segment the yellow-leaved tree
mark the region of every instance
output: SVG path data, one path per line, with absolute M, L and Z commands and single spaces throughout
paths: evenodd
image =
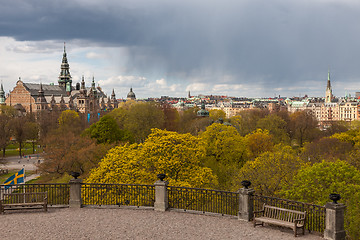
M 290 146 L 276 145 L 272 152 L 268 151 L 261 154 L 254 160 L 247 161 L 241 169 L 233 185 L 235 189 L 241 188 L 240 182 L 243 180 L 249 180 L 252 182 L 252 186 L 256 191 L 259 194 L 270 196 L 278 196 L 284 185 L 289 185 L 293 178 L 293 177 L 305 163 L 297 156 L 295 151 Z
M 205 155 L 204 164 L 212 169 L 218 178 L 218 183 L 217 189 L 230 190 L 231 188 L 232 179 L 236 176 L 239 170 L 248 159 L 248 153 L 246 139 L 239 134 L 235 127 L 217 123 L 213 123 L 212 125 L 208 126 L 204 132 L 200 135 L 205 151 Z
M 169 131 L 157 129 L 152 129 L 151 133 L 143 143 L 130 145 L 118 146 L 110 150 L 108 154 L 103 158 L 98 167 L 92 170 L 86 182 L 91 183 L 118 183 L 153 184 L 157 179 L 156 175 L 163 172 L 167 176 L 165 180 L 169 181 L 169 185 L 174 186 L 199 187 L 211 187 L 217 184 L 217 179 L 211 169 L 203 166 L 201 160 L 204 155 L 204 150 L 200 145 L 198 138 L 189 134 L 181 134 Z

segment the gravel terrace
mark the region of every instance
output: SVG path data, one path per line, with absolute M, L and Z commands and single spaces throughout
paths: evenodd
M 301 235 L 294 239 L 292 229 L 283 229 L 275 227 L 261 226 L 253 227 L 251 223 L 240 221 L 235 218 L 216 216 L 211 216 L 170 211 L 164 212 L 156 212 L 152 210 L 134 209 L 100 209 L 90 208 L 74 209 L 64 208 L 62 209 L 50 208 L 47 213 L 41 210 L 21 211 L 7 211 L 4 215 L 0 215 L 1 222 L 0 231 L 0 239 L 5 240 L 9 239 L 14 240 L 72 239 L 159 239 L 222 239 L 220 240 L 228 239 L 260 239 L 289 240 L 293 239 L 302 240 L 315 240 L 324 239 L 319 236 L 310 234 L 306 232 L 305 236 Z

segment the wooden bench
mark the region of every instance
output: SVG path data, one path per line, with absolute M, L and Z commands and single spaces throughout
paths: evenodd
M 3 199 L 0 200 L 0 213 L 3 214 L 5 210 L 11 210 L 32 209 L 37 209 L 41 208 L 47 211 L 47 192 L 30 192 L 26 193 L 15 193 L 3 194 Z
M 257 225 L 264 225 L 264 223 L 276 225 L 286 227 L 293 229 L 295 237 L 297 236 L 297 230 L 302 227 L 302 232 L 303 236 L 305 233 L 306 215 L 306 211 L 304 212 L 286 209 L 267 205 L 263 204 L 263 210 L 254 212 L 254 217 L 253 221 L 254 227 Z

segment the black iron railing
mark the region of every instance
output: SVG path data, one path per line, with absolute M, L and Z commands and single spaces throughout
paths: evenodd
M 155 190 L 154 185 L 127 184 L 104 184 L 82 183 L 82 199 L 83 205 L 114 205 L 145 206 L 149 206 L 153 207 L 155 200 Z
M 238 193 L 234 192 L 194 188 L 182 187 L 177 187 L 169 186 L 168 189 L 169 207 L 172 208 L 187 210 L 192 210 L 204 212 L 208 212 L 219 213 L 225 215 L 237 215 L 239 207 L 239 197 Z
M 254 194 L 252 198 L 254 202 L 254 211 L 262 210 L 264 204 L 289 209 L 300 211 L 307 211 L 306 227 L 309 231 L 313 231 L 323 233 L 325 228 L 325 224 L 326 208 L 322 206 L 316 205 L 295 201 L 284 199 L 274 197 L 270 197 Z
M 24 193 L 47 192 L 48 204 L 49 206 L 56 205 L 68 205 L 69 203 L 70 188 L 69 184 L 63 183 L 59 184 L 27 184 L 9 185 L 11 186 L 5 185 L 0 185 L 0 198 L 2 199 L 3 194 L 20 193 Z

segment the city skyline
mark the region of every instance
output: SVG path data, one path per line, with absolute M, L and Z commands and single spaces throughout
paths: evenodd
M 360 3 L 356 1 L 324 0 L 292 2 L 283 0 L 265 1 L 234 1 L 210 2 L 202 0 L 193 1 L 169 2 L 161 0 L 147 1 L 109 1 L 103 2 L 78 0 L 69 2 L 59 1 L 0 1 L 5 11 L 0 17 L 0 78 L 7 93 L 13 89 L 19 77 L 28 82 L 50 84 L 58 81 L 64 41 L 66 45 L 73 83 L 80 82 L 83 74 L 89 87 L 93 76 L 97 82 L 109 96 L 114 87 L 117 98 L 125 98 L 131 86 L 138 98 L 159 97 L 165 95 L 177 97 L 186 97 L 189 90 L 194 95 L 223 95 L 241 97 L 308 96 L 325 96 L 328 69 L 330 68 L 332 88 L 335 96 L 344 96 L 347 92 L 354 96 L 355 91 L 360 91 L 360 75 L 357 70 L 360 63 L 359 33 L 357 23 L 360 18 Z

